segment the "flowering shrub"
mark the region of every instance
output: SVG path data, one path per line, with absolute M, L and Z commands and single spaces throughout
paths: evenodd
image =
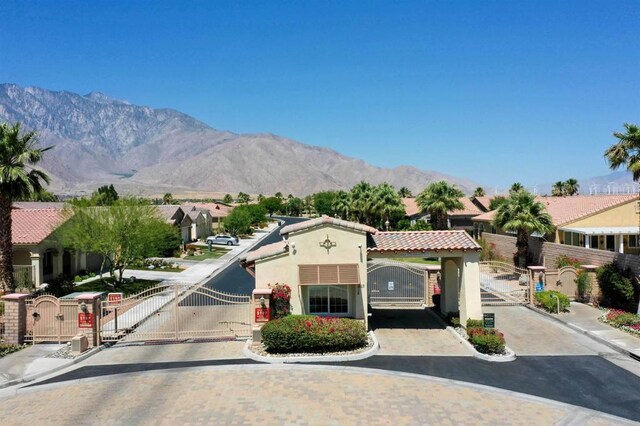
M 580 260 L 576 258 L 572 258 L 567 256 L 568 255 L 561 255 L 557 257 L 556 261 L 556 265 L 557 269 L 560 269 L 564 267 L 571 266 L 577 268 L 579 268 L 583 262 Z
M 329 352 L 353 349 L 364 346 L 367 342 L 367 333 L 363 322 L 351 319 L 312 316 L 304 315 L 292 315 L 267 322 L 262 328 L 262 337 L 264 346 L 268 352 L 275 353 L 320 352 Z
M 615 327 L 631 333 L 640 335 L 640 316 L 632 313 L 626 312 L 621 310 L 611 309 L 606 312 L 600 319 L 603 322 Z
M 469 342 L 480 352 L 486 354 L 503 354 L 505 351 L 505 342 L 504 335 L 496 329 L 487 329 L 476 327 L 478 328 L 470 328 L 466 331 L 469 337 Z
M 277 283 L 273 285 L 270 284 L 269 286 L 272 290 L 271 298 L 272 318 L 277 319 L 282 318 L 290 314 L 290 308 L 291 289 L 289 285 Z

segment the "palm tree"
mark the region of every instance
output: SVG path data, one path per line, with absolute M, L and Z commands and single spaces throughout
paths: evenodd
M 552 196 L 557 197 L 561 197 L 565 195 L 567 191 L 566 188 L 565 182 L 559 181 L 558 181 L 552 185 Z
M 460 200 L 465 194 L 454 185 L 450 185 L 445 181 L 437 181 L 426 187 L 418 196 L 416 200 L 417 204 L 423 212 L 428 212 L 431 216 L 431 222 L 434 229 L 439 230 L 444 230 L 448 229 L 448 212 L 465 208 Z
M 398 193 L 401 198 L 411 198 L 413 197 L 412 193 L 408 188 L 403 186 L 403 188 L 402 186 L 398 192 Z
M 174 203 L 174 201 L 173 197 L 171 193 L 165 193 L 163 196 L 163 204 L 166 205 L 170 205 Z
M 373 198 L 371 204 L 371 216 L 374 222 L 377 222 L 378 228 L 382 228 L 383 224 L 386 227 L 387 222 L 394 222 L 403 216 L 405 211 L 401 198 L 393 186 L 385 182 L 377 186 L 373 192 Z
M 349 218 L 349 216 L 351 209 L 351 197 L 349 192 L 343 191 L 338 191 L 332 205 L 332 207 L 334 214 L 345 220 Z
M 351 212 L 354 217 L 354 219 L 362 223 L 369 223 L 370 216 L 370 209 L 373 193 L 373 189 L 372 185 L 365 181 L 361 181 L 352 188 L 350 192 L 351 198 Z
M 474 191 L 473 197 L 481 197 L 486 195 L 485 189 L 481 187 L 477 187 Z
M 500 205 L 497 210 L 495 217 L 493 221 L 493 225 L 506 231 L 515 232 L 517 237 L 516 243 L 518 259 L 518 265 L 521 267 L 526 267 L 528 252 L 528 240 L 530 235 L 535 232 L 545 235 L 553 231 L 554 228 L 551 217 L 547 212 L 544 204 L 537 200 L 535 196 L 527 191 L 523 190 L 517 192 L 513 192 L 504 204 Z
M 49 183 L 49 177 L 43 172 L 33 167 L 42 160 L 44 152 L 52 148 L 37 148 L 37 136 L 35 132 L 21 132 L 21 124 L 17 123 L 11 126 L 4 122 L 0 127 L 0 288 L 14 292 L 15 286 L 13 275 L 12 240 L 11 235 L 12 221 L 11 216 L 12 202 L 16 199 L 31 197 L 43 190 L 43 183 Z
M 514 182 L 509 190 L 509 193 L 513 193 L 522 191 L 524 189 L 523 185 L 519 182 Z
M 565 190 L 565 194 L 570 196 L 577 195 L 579 192 L 579 188 L 580 186 L 577 180 L 573 178 L 569 178 L 564 184 Z
M 619 141 L 606 150 L 604 155 L 609 164 L 610 168 L 614 170 L 624 165 L 628 171 L 632 172 L 634 181 L 640 180 L 640 127 L 637 125 L 624 123 L 625 133 L 615 132 L 612 134 Z

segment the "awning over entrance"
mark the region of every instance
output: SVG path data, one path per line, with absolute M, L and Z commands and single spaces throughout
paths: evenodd
M 404 231 L 396 232 L 379 232 L 369 235 L 368 244 L 368 252 L 375 253 L 427 252 L 458 251 L 476 251 L 482 249 L 466 231 L 451 231 L 422 231 L 408 232 Z
M 339 284 L 341 285 L 350 284 L 360 285 L 359 269 L 357 264 L 325 264 L 323 265 L 299 265 L 299 281 L 300 285 L 322 285 Z
M 640 230 L 639 226 L 622 226 L 618 227 L 561 227 L 557 229 L 567 232 L 573 232 L 588 235 L 630 235 L 639 234 Z

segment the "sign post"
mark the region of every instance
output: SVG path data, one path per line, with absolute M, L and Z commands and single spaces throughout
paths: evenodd
M 109 306 L 121 306 L 123 298 L 123 293 L 119 292 L 120 293 L 108 293 L 107 298 L 107 299 Z
M 487 329 L 491 329 L 495 328 L 495 314 L 493 313 L 484 313 L 483 316 L 483 328 Z
M 92 313 L 87 313 L 81 312 L 79 313 L 78 314 L 78 328 L 81 329 L 92 329 L 94 325 L 94 314 Z

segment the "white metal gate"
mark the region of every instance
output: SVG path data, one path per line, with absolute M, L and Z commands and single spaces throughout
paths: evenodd
M 526 269 L 519 268 L 507 263 L 493 261 L 479 262 L 482 305 L 488 306 L 503 305 L 520 305 L 529 303 L 529 275 Z
M 251 334 L 251 311 L 250 296 L 225 293 L 199 285 L 169 282 L 165 282 L 123 300 L 116 305 L 108 301 L 102 301 L 101 336 L 103 341 L 114 341 L 122 339 L 126 341 L 167 340 L 179 341 L 184 340 L 197 340 L 228 337 L 239 338 L 248 338 Z
M 367 269 L 368 295 L 369 304 L 373 307 L 421 307 L 425 304 L 427 295 L 427 282 L 426 269 L 420 265 L 384 259 L 368 261 Z

